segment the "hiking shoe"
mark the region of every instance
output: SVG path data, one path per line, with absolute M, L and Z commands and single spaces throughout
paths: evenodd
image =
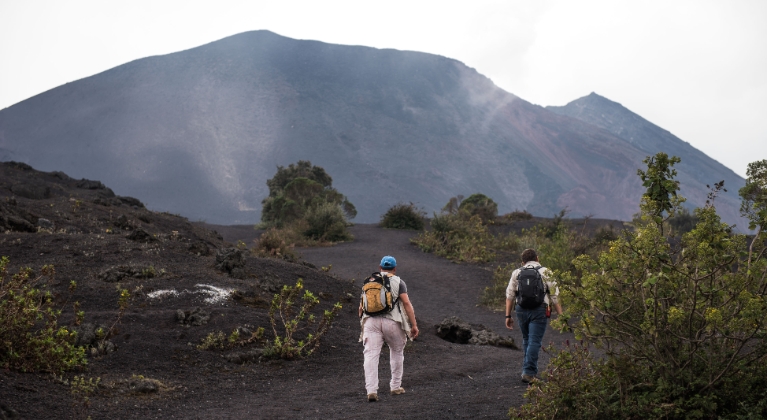
M 528 384 L 533 382 L 537 379 L 533 376 L 525 374 L 522 374 L 521 377 L 521 381 L 524 383 L 528 383 Z
M 396 389 L 391 390 L 391 395 L 397 395 L 404 394 L 405 392 L 404 388 L 401 387 Z
M 367 395 L 367 398 L 369 402 L 375 402 L 379 400 L 377 393 L 371 393 Z

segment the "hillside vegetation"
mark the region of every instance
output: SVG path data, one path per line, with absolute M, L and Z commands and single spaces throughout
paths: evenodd
M 767 362 L 767 243 L 762 233 L 767 224 L 767 160 L 749 164 L 747 184 L 739 191 L 743 201 L 742 211 L 756 231 L 755 237 L 733 234 L 731 226 L 722 222 L 714 207 L 722 184 L 712 186 L 707 204 L 695 210 L 696 223 L 690 231 L 676 238 L 666 222 L 681 210 L 684 198 L 679 195 L 673 167 L 679 160 L 660 153 L 646 159 L 647 170 L 638 172 L 647 190 L 643 196 L 639 215 L 633 230 L 625 230 L 598 256 L 580 255 L 574 260 L 575 271 L 561 273 L 560 282 L 566 304 L 566 314 L 556 321 L 560 328 L 572 328 L 582 343 L 549 350 L 555 355 L 543 376 L 545 381 L 534 384 L 527 392 L 528 404 L 510 410 L 510 418 L 568 419 L 615 418 L 660 418 L 679 419 L 702 418 L 764 418 L 767 414 Z

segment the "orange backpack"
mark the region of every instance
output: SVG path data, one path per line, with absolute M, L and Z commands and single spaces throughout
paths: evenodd
M 376 316 L 385 314 L 391 311 L 398 300 L 398 296 L 394 297 L 391 289 L 390 276 L 376 272 L 363 282 L 361 300 L 364 313 L 370 316 Z

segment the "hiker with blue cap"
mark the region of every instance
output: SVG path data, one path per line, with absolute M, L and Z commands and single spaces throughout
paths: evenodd
M 390 364 L 391 370 L 390 395 L 402 395 L 406 391 L 401 385 L 403 373 L 404 349 L 407 339 L 415 339 L 419 333 L 413 307 L 408 296 L 406 283 L 396 273 L 397 262 L 393 256 L 383 256 L 379 266 L 380 271 L 372 274 L 369 278 L 364 280 L 359 309 L 361 328 L 360 340 L 364 346 L 364 364 L 367 398 L 369 402 L 378 401 L 378 362 L 384 341 L 390 349 Z

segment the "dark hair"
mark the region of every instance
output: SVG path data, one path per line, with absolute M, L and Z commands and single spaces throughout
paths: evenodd
M 533 249 L 526 249 L 521 253 L 521 258 L 523 263 L 526 263 L 530 261 L 536 261 L 538 256 L 537 255 L 536 251 Z

